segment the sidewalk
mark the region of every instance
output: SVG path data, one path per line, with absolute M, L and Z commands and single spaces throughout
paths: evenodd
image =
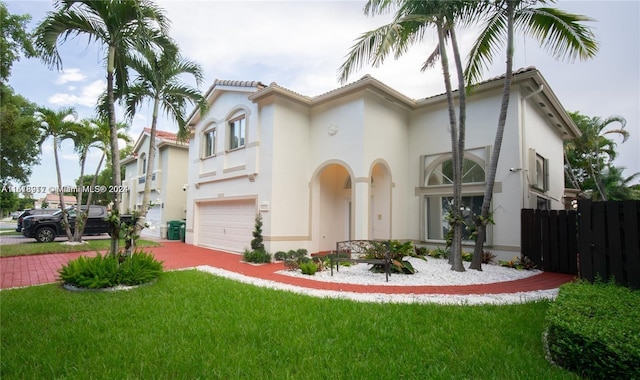
M 393 286 L 363 285 L 323 282 L 277 274 L 276 272 L 284 269 L 284 265 L 280 262 L 263 265 L 253 265 L 242 262 L 242 255 L 229 253 L 198 247 L 180 242 L 162 241 L 162 247 L 148 248 L 158 260 L 163 261 L 166 270 L 209 266 L 253 278 L 304 288 L 331 291 L 378 294 L 453 295 L 474 295 L 516 293 L 555 289 L 574 278 L 570 275 L 555 273 L 545 273 L 514 281 L 485 284 L 449 286 Z M 4 289 L 57 282 L 57 271 L 71 259 L 84 255 L 94 254 L 86 251 L 85 253 L 54 254 L 0 258 L 0 288 Z

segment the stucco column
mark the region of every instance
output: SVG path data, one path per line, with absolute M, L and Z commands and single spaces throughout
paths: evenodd
M 369 177 L 357 177 L 354 182 L 353 191 L 354 207 L 353 214 L 354 212 L 353 225 L 353 239 L 358 240 L 369 240 Z

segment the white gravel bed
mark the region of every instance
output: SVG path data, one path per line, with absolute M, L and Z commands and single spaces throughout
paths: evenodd
M 427 258 L 427 261 L 412 257 L 405 260 L 410 262 L 416 271 L 414 275 L 392 274 L 389 278 L 389 282 L 386 282 L 384 273 L 374 273 L 370 271 L 371 265 L 363 263 L 347 266 L 341 266 L 338 273 L 334 267 L 332 278 L 330 268 L 311 276 L 302 274 L 300 270 L 293 271 L 285 270 L 276 273 L 294 277 L 300 277 L 317 281 L 353 284 L 389 286 L 406 285 L 436 285 L 440 286 L 451 285 L 469 285 L 502 282 L 520 279 L 540 274 L 540 270 L 518 270 L 494 265 L 482 264 L 482 271 L 468 269 L 470 263 L 464 262 L 465 272 L 458 272 L 452 271 L 447 259 Z
M 545 299 L 555 299 L 558 293 L 557 289 L 527 292 L 498 294 L 468 295 L 424 294 L 399 294 L 365 293 L 321 290 L 296 286 L 273 281 L 260 279 L 209 266 L 199 266 L 195 269 L 218 276 L 252 285 L 317 297 L 343 299 L 361 302 L 390 303 L 429 303 L 463 305 L 498 304 L 513 304 L 522 303 Z

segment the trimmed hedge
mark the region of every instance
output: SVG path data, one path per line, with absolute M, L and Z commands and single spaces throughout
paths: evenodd
M 610 283 L 599 283 L 578 282 L 562 285 L 556 301 L 550 308 L 547 314 L 548 329 L 547 334 L 547 347 L 552 360 L 561 367 L 577 373 L 586 378 L 600 379 L 609 378 L 640 379 L 640 291 L 636 291 Z

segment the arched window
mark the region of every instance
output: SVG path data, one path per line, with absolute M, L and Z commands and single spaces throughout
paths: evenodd
M 430 171 L 427 176 L 426 186 L 443 185 L 453 185 L 453 163 L 451 159 L 449 159 L 442 162 Z M 478 163 L 470 159 L 464 158 L 463 160 L 462 173 L 462 183 L 481 183 L 485 182 L 485 171 Z
M 433 157 L 426 158 L 432 163 L 424 168 L 424 213 L 425 217 L 424 222 L 425 240 L 444 241 L 450 229 L 447 218 L 453 203 L 453 163 L 451 158 Z M 462 175 L 462 212 L 466 225 L 470 227 L 474 225 L 473 216 L 480 213 L 483 199 L 482 186 L 486 180 L 483 159 L 471 153 L 467 158 L 463 158 L 461 177 Z M 469 229 L 465 229 L 463 239 L 469 242 L 471 233 Z

